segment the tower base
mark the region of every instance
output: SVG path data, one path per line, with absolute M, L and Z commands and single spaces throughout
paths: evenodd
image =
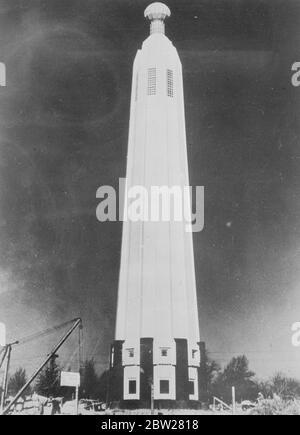
M 195 364 L 199 361 L 195 366 L 190 365 L 191 359 L 189 355 L 188 343 L 186 339 L 174 339 L 174 354 L 171 348 L 163 347 L 158 348 L 162 354 L 161 358 L 157 357 L 158 351 L 152 338 L 142 338 L 136 347 L 128 348 L 128 344 L 123 341 L 115 341 L 111 350 L 111 359 L 109 381 L 108 404 L 111 409 L 150 409 L 153 404 L 155 409 L 201 409 L 204 395 L 203 388 L 203 373 L 201 369 L 200 360 L 194 355 L 195 349 L 191 351 L 195 358 Z M 200 343 L 197 346 L 197 351 L 204 350 Z

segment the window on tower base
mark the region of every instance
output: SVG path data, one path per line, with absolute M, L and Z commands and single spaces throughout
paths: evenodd
M 129 380 L 128 389 L 128 393 L 131 394 L 136 394 L 136 380 Z
M 168 355 L 169 348 L 161 348 L 161 356 L 163 357 L 167 357 Z
M 134 348 L 129 348 L 128 350 L 127 348 L 128 356 L 129 358 L 133 358 L 134 356 Z
M 192 358 L 196 358 L 198 355 L 198 350 L 197 349 L 193 349 L 192 352 Z
M 169 394 L 169 380 L 160 380 L 160 394 Z
M 193 380 L 189 380 L 189 395 L 194 395 L 195 393 L 195 381 Z

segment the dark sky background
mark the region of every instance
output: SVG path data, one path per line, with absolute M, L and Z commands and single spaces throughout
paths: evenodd
M 8 339 L 20 338 L 79 316 L 83 318 L 86 357 L 95 359 L 99 372 L 107 367 L 109 344 L 113 341 L 122 227 L 120 223 L 99 223 L 96 219 L 96 189 L 102 185 L 118 186 L 118 178 L 125 177 L 132 64 L 136 51 L 149 33 L 149 25 L 142 16 L 150 0 L 0 0 L 0 60 L 7 64 L 7 88 L 0 88 L 0 319 L 7 324 Z M 202 336 L 213 358 L 223 365 L 234 355 L 245 353 L 258 376 L 268 377 L 278 370 L 300 378 L 300 350 L 291 346 L 291 325 L 300 319 L 300 210 L 299 89 L 291 86 L 291 65 L 300 59 L 300 3 L 295 0 L 168 0 L 172 15 L 167 24 L 167 34 L 177 48 L 183 64 L 190 180 L 191 185 L 205 186 L 205 230 L 194 235 L 196 276 Z M 47 339 L 16 348 L 12 361 L 12 370 L 21 365 L 31 371 L 59 337 L 57 333 Z M 62 365 L 75 364 L 75 336 L 60 354 Z

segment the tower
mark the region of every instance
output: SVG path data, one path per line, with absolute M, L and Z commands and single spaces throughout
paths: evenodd
M 115 339 L 111 352 L 110 401 L 122 403 L 126 406 L 149 406 L 151 397 L 169 406 L 199 400 L 200 337 L 195 278 L 192 232 L 187 232 L 186 221 L 168 220 L 123 221 L 123 231 Z M 177 51 L 165 34 L 165 19 L 171 15 L 169 8 L 161 3 L 153 3 L 145 11 L 145 17 L 149 19 L 151 24 L 150 36 L 145 40 L 135 59 L 133 69 L 126 183 L 126 191 L 134 186 L 142 186 L 149 192 L 152 186 L 180 187 L 189 186 L 185 123 L 182 68 Z

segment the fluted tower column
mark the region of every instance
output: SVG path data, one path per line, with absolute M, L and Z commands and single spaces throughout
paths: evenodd
M 170 221 L 124 221 L 123 229 L 115 341 L 112 350 L 112 399 L 134 404 L 150 402 L 152 383 L 155 400 L 174 402 L 198 400 L 198 376 L 200 361 L 199 343 L 200 339 L 195 277 L 192 233 L 187 231 L 186 221 Z M 150 36 L 145 40 L 134 61 L 132 84 L 126 184 L 126 191 L 135 186 L 143 186 L 149 193 L 152 186 L 178 187 L 183 188 L 189 185 L 184 106 L 182 67 L 177 51 L 165 34 L 165 19 L 171 15 L 169 8 L 161 3 L 153 3 L 145 11 L 145 17 L 150 20 Z

